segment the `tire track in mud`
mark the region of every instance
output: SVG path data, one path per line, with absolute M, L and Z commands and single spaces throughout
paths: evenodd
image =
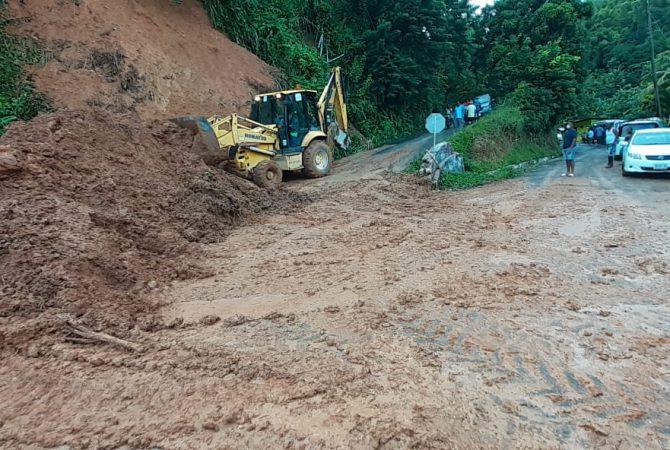
M 512 446 L 525 442 L 531 445 L 584 447 L 621 441 L 632 445 L 645 435 L 651 448 L 668 446 L 667 396 L 652 402 L 653 378 L 662 375 L 654 367 L 654 355 L 626 359 L 626 339 L 644 330 L 632 326 L 620 331 L 617 322 L 631 320 L 626 294 L 631 285 L 619 284 L 621 268 L 629 265 L 631 256 L 624 246 L 607 248 L 599 228 L 627 231 L 628 215 L 618 207 L 601 212 L 598 195 L 582 199 L 573 214 L 562 217 L 547 207 L 552 197 L 545 192 L 499 194 L 492 186 L 459 200 L 391 180 L 369 189 L 370 180 L 355 182 L 328 195 L 303 214 L 287 218 L 278 231 L 307 250 L 293 252 L 286 262 L 299 280 L 319 276 L 333 282 L 309 308 L 295 311 L 300 321 L 318 322 L 325 334 L 319 341 L 328 351 L 319 360 L 323 370 L 337 363 L 371 371 L 341 385 L 319 374 L 320 394 L 291 400 L 291 407 L 308 414 L 331 412 L 333 400 L 355 410 L 361 407 L 360 392 L 373 392 L 384 398 L 395 395 L 394 401 L 362 402 L 366 411 L 375 410 L 374 415 L 349 422 L 363 443 L 369 436 L 390 433 L 401 447 L 450 440 L 442 431 L 450 421 L 476 424 L 478 440 Z M 407 425 L 395 415 L 416 398 L 428 403 L 429 418 L 411 418 L 415 437 L 404 435 Z M 397 393 L 399 382 L 382 383 L 378 378 L 381 373 L 399 374 L 418 392 L 443 387 L 446 396 L 428 400 L 425 394 Z M 637 309 L 645 326 L 663 330 L 665 313 L 648 301 Z M 664 257 L 636 258 L 635 270 L 653 277 L 663 272 Z M 256 266 L 272 273 L 284 270 L 284 262 L 260 260 Z M 580 198 L 576 188 L 562 188 L 561 202 L 572 204 Z M 635 371 L 632 362 L 649 371 L 642 384 L 630 383 Z M 328 321 L 315 319 L 326 304 L 337 305 L 338 312 L 328 315 Z M 298 392 L 312 392 L 301 380 L 292 379 Z M 338 295 L 333 288 L 342 283 L 343 292 L 356 293 L 352 298 Z M 449 410 L 457 419 L 437 419 L 441 410 Z M 358 299 L 364 300 L 362 308 L 350 305 Z M 376 351 L 372 342 L 385 342 Z M 282 345 L 297 347 L 281 338 Z M 564 249 L 566 236 L 572 241 Z
M 596 370 L 580 367 L 567 359 L 565 349 L 556 348 L 555 342 L 517 329 L 506 327 L 499 321 L 493 322 L 480 312 L 465 310 L 460 311 L 446 310 L 441 316 L 451 320 L 446 329 L 435 330 L 442 326 L 443 320 L 436 319 L 420 320 L 400 326 L 403 334 L 413 339 L 417 345 L 428 346 L 439 354 L 443 375 L 468 388 L 469 392 L 486 392 L 490 407 L 496 407 L 508 417 L 508 429 L 535 424 L 538 431 L 549 428 L 559 443 L 586 446 L 592 445 L 584 430 L 598 437 L 607 437 L 610 423 L 618 423 L 637 430 L 647 430 L 659 437 L 658 444 L 663 448 L 670 443 L 670 416 L 665 409 L 668 404 L 659 404 L 649 411 L 649 404 L 639 406 L 637 400 L 649 395 L 649 385 L 639 389 L 615 380 L 607 380 Z M 576 329 L 593 326 L 586 322 Z M 472 401 L 482 400 L 473 395 Z

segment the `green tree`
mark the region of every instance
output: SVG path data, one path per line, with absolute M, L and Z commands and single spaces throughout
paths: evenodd
M 478 35 L 482 42 L 477 58 L 488 85 L 497 97 L 503 97 L 511 92 L 509 99 L 519 107 L 528 119 L 527 127 L 536 131 L 545 130 L 574 110 L 577 104 L 578 87 L 585 75 L 581 68 L 580 62 L 583 49 L 584 20 L 592 15 L 591 4 L 577 0 L 499 0 L 492 6 L 485 8 L 478 24 Z
M 580 92 L 582 99 L 580 112 L 584 114 L 626 117 L 635 117 L 655 115 L 655 105 L 651 89 L 650 48 L 646 9 L 646 0 L 600 0 L 594 3 L 594 15 L 587 29 L 586 40 L 588 44 L 584 59 L 584 67 L 589 75 Z M 663 77 L 670 69 L 670 0 L 650 0 L 654 38 L 658 55 L 657 64 L 661 81 L 661 93 L 665 114 L 670 114 L 670 105 L 666 105 L 667 91 L 667 77 Z

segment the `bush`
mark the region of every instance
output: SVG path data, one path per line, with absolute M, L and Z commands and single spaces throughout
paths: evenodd
M 511 166 L 558 154 L 558 149 L 552 135 L 544 133 L 535 134 L 528 131 L 528 119 L 516 106 L 504 105 L 502 107 L 451 137 L 450 141 L 456 151 L 463 155 L 466 172 L 462 174 L 444 174 L 441 180 L 441 187 L 448 189 L 462 189 L 482 185 L 490 182 L 515 177 L 524 171 Z
M 36 64 L 44 61 L 44 54 L 39 47 L 27 39 L 8 35 L 5 30 L 5 26 L 10 22 L 3 17 L 1 9 L 4 5 L 0 1 L 0 135 L 2 135 L 7 125 L 16 120 L 27 120 L 33 118 L 41 111 L 48 109 L 49 105 L 48 99 L 36 90 L 25 78 L 22 67 L 27 64 Z

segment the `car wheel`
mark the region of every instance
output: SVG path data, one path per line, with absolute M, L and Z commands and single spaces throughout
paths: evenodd
M 631 173 L 625 170 L 625 160 L 622 160 L 622 176 L 624 177 L 628 177 L 632 174 Z

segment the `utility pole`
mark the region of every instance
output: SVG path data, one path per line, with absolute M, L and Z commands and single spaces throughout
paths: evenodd
M 650 4 L 650 0 L 646 0 L 647 15 L 648 23 L 648 29 L 650 42 L 651 56 L 651 63 L 652 75 L 657 113 L 658 117 L 662 118 L 662 111 L 657 75 L 656 64 L 655 60 L 656 56 L 655 51 L 655 44 L 653 35 L 652 18 Z

